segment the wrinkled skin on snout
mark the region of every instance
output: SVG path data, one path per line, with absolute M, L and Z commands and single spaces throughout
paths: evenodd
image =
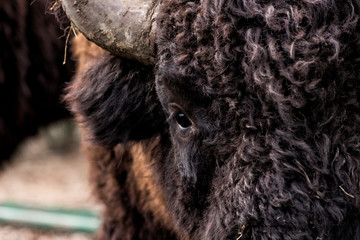
M 355 1 L 319 1 L 315 2 L 259 1 L 187 1 L 173 1 L 162 2 L 157 22 L 157 62 L 154 67 L 108 55 L 100 59 L 70 86 L 66 98 L 81 124 L 88 140 L 98 146 L 106 146 L 103 151 L 109 152 L 110 162 L 117 162 L 116 170 L 98 167 L 98 180 L 111 189 L 115 186 L 129 191 L 111 193 L 98 186 L 98 190 L 116 211 L 107 211 L 102 239 L 110 239 L 122 236 L 127 239 L 360 239 L 360 105 L 359 101 L 360 83 L 359 3 Z M 161 211 L 157 211 L 149 202 L 144 208 L 139 198 L 145 189 L 133 186 L 127 181 L 138 169 L 126 167 L 129 162 L 137 162 L 137 156 L 123 157 L 126 149 L 131 149 L 136 145 L 142 147 L 154 185 L 149 191 L 156 191 L 156 198 L 160 199 Z M 143 226 L 133 219 L 145 219 L 147 224 Z M 166 216 L 168 221 L 157 220 L 157 216 Z M 125 208 L 128 214 L 127 218 L 120 214 Z

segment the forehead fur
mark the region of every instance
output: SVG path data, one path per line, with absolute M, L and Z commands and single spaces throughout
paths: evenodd
M 345 65 L 360 65 L 354 62 L 355 56 L 359 56 L 359 43 L 357 39 L 359 34 L 358 18 L 359 14 L 359 3 L 355 1 L 336 1 L 324 0 L 312 1 L 308 0 L 296 1 L 278 0 L 274 1 L 250 0 L 225 1 L 221 0 L 187 1 L 172 0 L 163 2 L 160 16 L 158 22 L 159 29 L 157 42 L 159 51 L 159 70 L 172 69 L 185 76 L 198 76 L 196 84 L 208 87 L 203 89 L 211 94 L 239 97 L 239 88 L 257 94 L 261 93 L 265 95 L 266 99 L 275 102 L 287 102 L 291 105 L 298 108 L 303 106 L 308 98 L 314 97 L 304 94 L 318 95 L 317 90 L 329 83 L 329 78 L 333 78 L 339 84 L 346 79 L 355 77 L 354 68 Z M 334 73 L 334 69 L 338 72 L 347 72 L 347 76 L 340 76 Z

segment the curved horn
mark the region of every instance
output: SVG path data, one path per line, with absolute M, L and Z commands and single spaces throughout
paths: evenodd
M 155 27 L 155 17 L 157 13 L 158 1 L 154 0 L 61 0 L 63 8 L 69 18 L 75 26 L 81 32 L 91 41 L 114 54 L 122 57 L 134 59 L 146 64 L 151 64 L 152 46 L 154 41 Z

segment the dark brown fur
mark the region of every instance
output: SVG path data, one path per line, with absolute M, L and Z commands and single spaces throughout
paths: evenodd
M 134 233 L 145 233 L 148 240 L 169 236 L 186 239 L 360 239 L 360 81 L 360 1 L 260 1 L 192 1 L 170 0 L 162 2 L 158 19 L 157 50 L 158 62 L 154 69 L 134 62 L 110 56 L 102 57 L 68 89 L 67 100 L 83 128 L 86 136 L 93 146 L 104 145 L 91 158 L 95 170 L 97 188 L 108 207 L 100 239 L 142 238 Z M 139 199 L 147 199 L 139 191 L 148 191 L 138 185 L 137 168 L 131 167 L 142 153 L 146 156 L 142 161 L 155 163 L 149 166 L 155 185 L 151 188 L 157 198 L 165 200 L 160 216 L 169 215 L 171 220 L 164 223 L 146 217 L 153 205 L 147 205 Z M 178 117 L 179 112 L 185 114 L 192 124 L 181 129 Z M 130 151 L 135 145 L 137 150 L 141 144 L 143 153 Z
M 155 159 L 150 153 L 158 151 L 158 139 L 154 138 L 138 143 L 119 144 L 115 146 L 108 140 L 118 136 L 120 142 L 125 142 L 130 138 L 138 138 L 140 132 L 144 134 L 143 129 L 146 125 L 132 129 L 131 124 L 127 124 L 125 129 L 133 132 L 122 135 L 118 132 L 104 131 L 111 134 L 100 137 L 107 148 L 93 142 L 101 139 L 95 140 L 88 126 L 94 124 L 93 128 L 98 127 L 97 121 L 88 122 L 79 111 L 86 111 L 90 114 L 94 114 L 95 118 L 108 118 L 106 108 L 112 105 L 117 106 L 124 105 L 123 111 L 112 119 L 117 120 L 123 113 L 133 124 L 137 121 L 145 121 L 153 115 L 149 109 L 149 115 L 144 117 L 136 115 L 146 111 L 141 108 L 145 105 L 142 96 L 146 96 L 146 91 L 151 88 L 143 78 L 147 79 L 152 74 L 147 67 L 140 67 L 141 71 L 125 67 L 130 72 L 118 72 L 118 69 L 125 69 L 120 67 L 138 63 L 129 62 L 109 56 L 102 50 L 90 43 L 80 35 L 79 39 L 75 40 L 73 47 L 79 64 L 77 73 L 66 97 L 68 102 L 80 97 L 91 105 L 106 101 L 106 107 L 104 112 L 98 111 L 93 112 L 92 107 L 84 110 L 82 105 L 72 104 L 71 108 L 80 124 L 82 134 L 85 138 L 84 148 L 91 165 L 91 181 L 93 182 L 95 194 L 105 205 L 104 219 L 102 227 L 98 233 L 96 239 L 105 239 L 109 238 L 129 240 L 136 239 L 153 239 L 155 235 L 157 239 L 175 239 L 174 228 L 169 214 L 165 206 L 161 189 L 155 182 L 153 167 Z M 105 69 L 101 70 L 94 68 L 94 64 L 112 61 L 115 66 L 113 70 Z M 94 74 L 107 74 L 102 77 L 105 81 L 101 82 L 92 82 Z M 128 95 L 127 101 L 123 102 L 117 100 L 118 95 Z M 84 86 L 92 91 L 85 95 L 83 93 Z M 153 88 L 147 98 L 153 98 L 155 93 Z M 138 108 L 129 101 L 137 101 L 139 99 Z M 129 77 L 138 81 L 127 82 Z M 131 91 L 132 87 L 139 91 Z M 141 84 L 143 91 L 139 92 Z M 102 131 L 98 131 L 99 138 Z M 124 87 L 127 91 L 123 92 Z
M 0 5 L 0 127 L 0 161 L 7 159 L 17 146 L 24 138 L 37 132 L 38 127 L 69 115 L 60 102 L 60 97 L 63 88 L 73 73 L 73 65 L 70 58 L 66 65 L 62 65 L 65 45 L 65 39 L 54 16 L 46 12 L 49 7 L 44 0 L 37 0 L 30 5 L 31 1 L 23 0 L 1 0 Z

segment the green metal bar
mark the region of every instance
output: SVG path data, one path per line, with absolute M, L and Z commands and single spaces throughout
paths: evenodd
M 73 231 L 76 232 L 93 233 L 97 230 L 99 226 L 101 221 L 99 215 L 93 212 L 86 210 L 75 210 L 56 208 L 44 208 L 34 207 L 10 203 L 0 203 L 0 222 L 11 224 L 16 224 L 49 229 Z

